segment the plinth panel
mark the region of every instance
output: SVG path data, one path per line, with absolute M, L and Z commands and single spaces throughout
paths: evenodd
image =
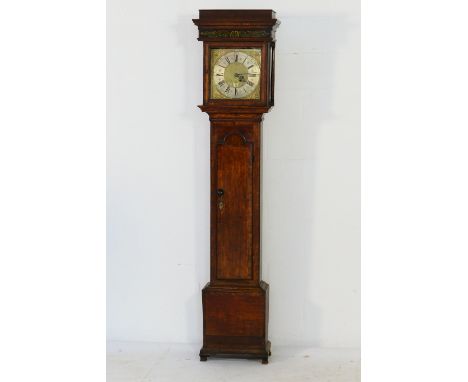
M 263 295 L 249 292 L 232 294 L 228 292 L 208 292 L 205 294 L 206 334 L 212 336 L 220 335 L 229 336 L 260 336 L 264 335 L 265 314 L 265 299 Z
M 237 288 L 215 287 L 208 286 L 203 289 L 204 344 L 200 354 L 206 356 L 219 356 L 236 354 L 248 358 L 264 358 L 268 356 L 269 344 L 267 337 L 268 285 L 262 282 L 262 286 L 245 288 Z

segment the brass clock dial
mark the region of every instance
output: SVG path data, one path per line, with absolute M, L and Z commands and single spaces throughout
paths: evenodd
M 260 99 L 261 56 L 261 49 L 212 49 L 211 56 L 211 99 Z

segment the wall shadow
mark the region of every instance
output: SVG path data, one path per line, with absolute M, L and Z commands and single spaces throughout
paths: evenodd
M 265 117 L 264 126 L 263 162 L 262 255 L 264 268 L 263 277 L 270 285 L 270 335 L 273 349 L 276 344 L 322 346 L 323 313 L 312 297 L 312 279 L 317 273 L 316 268 L 323 253 L 319 253 L 314 245 L 317 230 L 316 209 L 317 175 L 322 134 L 327 122 L 334 117 L 333 100 L 336 83 L 336 63 L 339 58 L 337 52 L 346 42 L 348 32 L 353 26 L 344 14 L 279 14 L 282 23 L 277 33 L 275 108 Z

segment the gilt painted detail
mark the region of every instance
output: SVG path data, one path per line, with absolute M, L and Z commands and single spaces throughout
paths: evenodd
M 233 31 L 227 30 L 213 30 L 211 31 L 200 31 L 200 37 L 217 38 L 227 38 L 250 37 L 266 37 L 270 35 L 270 32 L 266 30 L 231 30 Z

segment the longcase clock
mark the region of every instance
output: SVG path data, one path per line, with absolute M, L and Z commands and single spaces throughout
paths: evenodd
M 262 359 L 262 363 L 267 363 L 271 345 L 268 339 L 268 307 L 269 285 L 261 280 L 260 235 L 261 139 L 263 114 L 268 112 L 274 103 L 274 69 L 275 31 L 279 23 L 273 10 L 200 10 L 198 19 L 193 20 L 199 31 L 198 41 L 203 41 L 203 104 L 198 107 L 209 115 L 211 147 L 211 202 L 210 281 L 202 290 L 203 322 L 203 346 L 200 351 L 200 361 L 206 361 L 207 357 L 218 356 Z

